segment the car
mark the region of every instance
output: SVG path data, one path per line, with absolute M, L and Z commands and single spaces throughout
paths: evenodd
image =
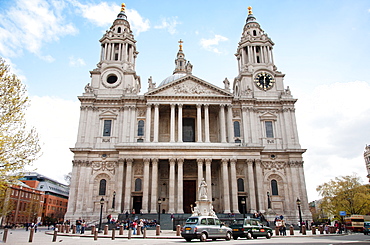
M 259 219 L 256 219 L 248 217 L 249 218 L 238 219 L 234 220 L 230 227 L 232 229 L 232 233 L 234 240 L 236 240 L 240 237 L 244 237 L 248 239 L 250 239 L 260 237 L 265 237 L 269 240 L 272 236 L 273 232 L 271 228 L 267 226 L 265 226 L 261 224 Z
M 220 239 L 231 240 L 232 234 L 232 230 L 228 227 L 227 227 L 222 223 L 220 221 L 217 217 L 211 216 L 192 216 L 187 219 L 185 224 L 182 228 L 181 235 L 188 243 L 193 239 L 200 239 L 200 241 L 205 242 L 208 238 L 213 240 Z
M 364 235 L 369 235 L 370 233 L 370 222 L 364 222 L 364 227 L 363 232 L 364 230 Z

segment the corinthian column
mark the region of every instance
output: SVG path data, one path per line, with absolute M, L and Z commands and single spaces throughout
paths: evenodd
M 144 213 L 148 213 L 148 209 L 149 193 L 149 168 L 150 160 L 149 158 L 145 158 L 143 159 L 144 163 L 144 173 L 143 190 L 142 208 L 142 212 Z
M 232 105 L 230 104 L 228 104 L 227 107 L 228 108 L 227 113 L 227 124 L 228 138 L 228 142 L 230 143 L 234 142 L 234 134 L 232 118 Z
M 182 136 L 183 132 L 182 130 L 183 124 L 182 126 L 183 121 L 182 116 L 182 109 L 183 105 L 182 104 L 178 104 L 178 142 L 182 142 L 183 141 Z
M 249 196 L 249 203 L 250 213 L 255 213 L 257 205 L 256 204 L 256 198 L 254 181 L 253 168 L 253 160 L 249 159 L 247 161 L 246 159 L 247 167 L 248 183 L 250 195 Z
M 175 104 L 171 104 L 170 107 L 170 142 L 175 142 Z
M 152 160 L 152 177 L 151 182 L 152 180 L 151 187 L 151 206 L 150 213 L 157 213 L 157 201 L 158 175 L 158 160 L 159 159 L 155 158 L 150 160 Z
M 153 142 L 158 142 L 159 130 L 159 104 L 155 104 L 154 107 L 155 105 L 154 109 L 155 107 L 154 114 L 154 138 Z
M 174 213 L 175 211 L 174 206 L 175 202 L 174 198 L 175 200 L 175 160 L 176 159 L 172 158 L 170 159 L 169 160 L 170 167 L 169 176 L 169 208 L 168 212 L 170 213 Z
M 211 158 L 207 158 L 205 159 L 206 169 L 206 182 L 208 186 L 208 199 L 211 200 L 212 200 L 212 182 L 211 169 L 211 165 L 212 159 Z
M 203 105 L 199 104 L 198 104 L 196 105 L 197 109 L 197 142 L 202 142 L 202 131 L 201 114 L 201 106 Z
M 209 123 L 209 106 L 210 105 L 206 104 L 204 106 L 204 122 L 205 128 L 204 126 L 205 130 L 205 141 L 206 143 L 210 142 L 210 138 Z
M 224 196 L 223 194 L 224 208 L 224 213 L 231 213 L 230 208 L 229 188 L 228 167 L 228 159 L 223 159 L 221 160 L 222 164 L 222 174 L 223 186 L 223 190 Z
M 203 176 L 203 165 L 204 159 L 199 158 L 198 160 L 197 158 L 198 170 L 198 181 L 197 186 L 199 187 L 200 184 L 202 180 Z M 200 198 L 199 195 L 198 198 Z
M 230 173 L 231 193 L 232 207 L 232 211 L 235 213 L 239 213 L 238 206 L 238 200 L 237 195 L 238 195 L 237 191 L 237 187 L 236 168 L 236 164 L 237 160 L 234 158 L 232 159 L 230 159 Z
M 133 159 L 126 159 L 126 166 L 127 164 L 126 171 L 126 177 L 125 192 L 124 209 L 129 212 L 131 211 L 131 192 L 132 174 L 132 167 Z
M 177 159 L 178 169 L 178 184 L 177 189 L 178 187 L 177 196 L 177 213 L 184 213 L 183 208 L 183 164 L 184 160 L 183 158 L 179 158 Z
M 145 134 L 145 142 L 150 142 L 150 137 L 151 131 L 150 133 L 151 125 L 151 104 L 147 104 L 146 116 L 146 120 L 145 129 L 146 127 Z
M 226 143 L 226 130 L 225 125 L 226 127 L 225 120 L 225 109 L 224 111 L 225 104 L 221 104 L 220 107 L 220 123 L 221 139 L 221 143 Z

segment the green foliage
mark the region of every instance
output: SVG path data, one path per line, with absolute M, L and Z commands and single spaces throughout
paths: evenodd
M 354 175 L 352 176 L 344 176 L 336 177 L 335 180 L 331 180 L 328 182 L 318 186 L 316 189 L 323 198 L 320 207 L 323 212 L 330 214 L 334 216 L 338 216 L 340 211 L 346 211 L 347 215 L 356 214 L 364 215 L 370 213 L 370 185 L 362 185 L 358 176 Z
M 25 119 L 25 114 L 29 101 L 27 96 L 25 87 L 19 79 L 15 75 L 10 73 L 9 67 L 1 57 L 0 59 L 0 193 L 3 193 L 7 185 L 20 177 L 17 173 L 22 172 L 25 166 L 33 164 L 31 163 L 38 158 L 40 150 L 39 139 L 37 134 L 34 128 L 28 128 Z

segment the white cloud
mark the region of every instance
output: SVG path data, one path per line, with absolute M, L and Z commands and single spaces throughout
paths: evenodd
M 298 99 L 297 106 L 297 120 L 302 148 L 306 148 L 307 152 L 303 155 L 305 163 L 306 179 L 309 198 L 313 199 L 317 198 L 316 187 L 320 184 L 326 182 L 335 177 L 349 175 L 356 173 L 365 181 L 367 174 L 363 157 L 363 153 L 366 145 L 370 143 L 370 131 L 368 130 L 370 119 L 370 104 L 367 99 L 370 92 L 370 85 L 365 82 L 356 81 L 345 83 L 336 83 L 328 85 L 317 86 L 312 92 L 303 91 L 299 91 L 295 94 Z
M 83 17 L 90 21 L 94 24 L 102 27 L 106 27 L 111 25 L 114 21 L 113 16 L 117 16 L 119 12 L 121 7 L 115 4 L 109 4 L 105 2 L 102 2 L 98 4 L 88 4 L 84 5 L 74 0 L 70 0 L 71 3 L 81 11 Z M 148 19 L 144 19 L 136 10 L 132 9 L 126 9 L 125 11 L 128 20 L 131 26 L 132 31 L 137 35 L 141 32 L 146 32 L 150 27 L 150 22 Z
M 200 42 L 201 46 L 207 50 L 217 53 L 221 53 L 217 47 L 215 46 L 218 46 L 220 42 L 229 40 L 225 37 L 220 35 L 215 35 L 214 38 L 208 39 L 206 39 L 202 38 Z
M 72 163 L 73 155 L 69 148 L 74 147 L 77 138 L 77 134 L 79 114 L 79 101 L 74 101 L 64 100 L 59 98 L 45 97 L 40 97 L 36 96 L 31 98 L 31 105 L 28 109 L 26 115 L 28 125 L 35 127 L 39 135 L 41 141 L 43 154 L 33 165 L 29 170 L 35 168 L 39 173 L 64 183 L 64 175 L 72 170 Z
M 162 18 L 161 24 L 159 25 L 154 26 L 155 29 L 166 29 L 169 33 L 173 35 L 174 34 L 178 31 L 176 31 L 176 26 L 179 24 L 181 24 L 181 22 L 178 22 L 177 19 L 179 17 L 175 16 L 177 17 L 166 18 Z
M 85 61 L 81 58 L 75 58 L 74 56 L 70 56 L 72 57 L 69 57 L 69 65 L 73 67 L 79 67 L 84 66 L 86 65 Z
M 17 0 L 10 8 L 0 15 L 0 53 L 10 57 L 20 55 L 24 49 L 39 56 L 41 58 L 50 62 L 54 59 L 49 55 L 45 56 L 41 55 L 41 46 L 45 43 L 59 40 L 60 37 L 77 33 L 77 29 L 70 23 L 66 23 L 61 13 L 65 6 L 62 1 L 57 1 L 35 0 L 31 1 L 25 0 Z

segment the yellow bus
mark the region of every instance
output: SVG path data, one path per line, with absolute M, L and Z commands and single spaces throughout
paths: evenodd
M 363 232 L 364 226 L 364 217 L 361 215 L 352 215 L 352 216 L 344 218 L 344 222 L 347 230 L 349 230 L 355 232 Z

